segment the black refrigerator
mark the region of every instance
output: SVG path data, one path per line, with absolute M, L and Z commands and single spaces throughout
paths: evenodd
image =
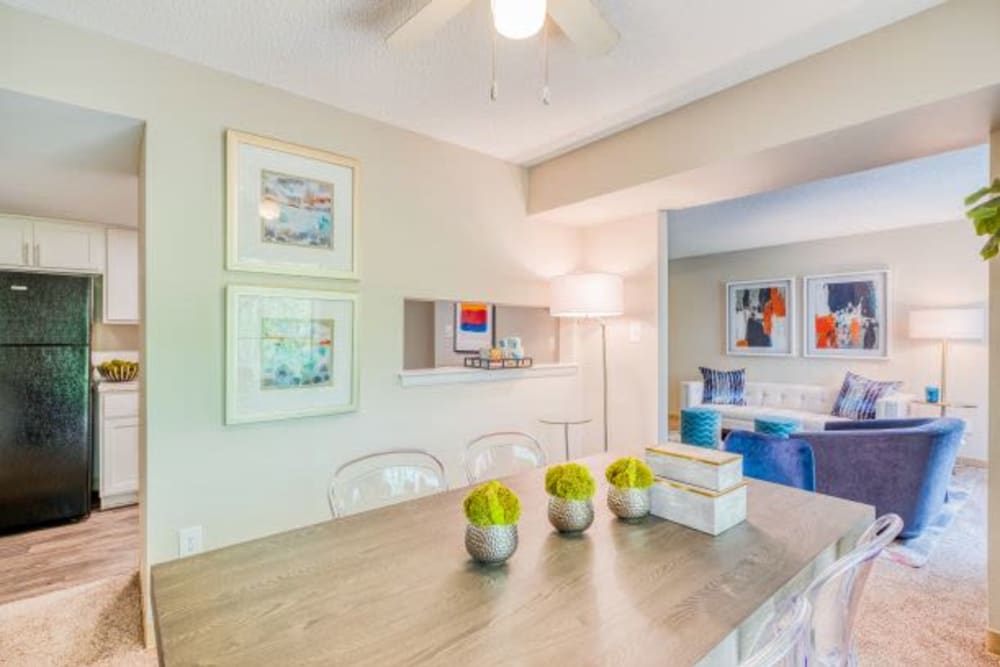
M 90 339 L 91 281 L 89 277 L 7 272 L 0 272 L 0 534 L 38 525 L 81 518 L 89 514 L 91 487 L 90 385 Z

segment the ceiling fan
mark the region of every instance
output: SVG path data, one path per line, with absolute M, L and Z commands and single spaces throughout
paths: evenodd
M 594 56 L 606 54 L 617 44 L 619 37 L 617 30 L 605 20 L 591 0 L 491 0 L 494 25 L 499 35 L 511 39 L 524 39 L 537 34 L 543 27 L 548 16 L 553 21 L 579 50 L 587 55 Z M 387 37 L 387 43 L 394 48 L 406 48 L 428 40 L 444 25 L 475 0 L 429 0 L 425 6 Z

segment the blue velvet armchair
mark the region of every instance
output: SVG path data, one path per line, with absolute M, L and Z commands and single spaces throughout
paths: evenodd
M 931 419 L 879 420 L 827 423 L 825 431 L 796 433 L 790 440 L 808 443 L 812 450 L 815 463 L 815 488 L 817 492 L 875 505 L 877 517 L 892 512 L 903 518 L 905 525 L 900 537 L 909 538 L 919 535 L 937 514 L 945 501 L 948 486 L 962 439 L 964 423 L 956 418 Z

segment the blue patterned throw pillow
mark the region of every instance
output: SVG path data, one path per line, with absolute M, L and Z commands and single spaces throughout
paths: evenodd
M 703 397 L 703 403 L 713 404 L 746 405 L 744 393 L 745 389 L 746 375 L 745 369 L 726 371 L 716 370 L 703 367 L 699 367 L 704 382 Z
M 832 411 L 831 415 L 856 420 L 871 420 L 876 418 L 876 402 L 899 389 L 902 383 L 898 381 L 880 381 L 872 380 L 848 371 L 843 384 Z

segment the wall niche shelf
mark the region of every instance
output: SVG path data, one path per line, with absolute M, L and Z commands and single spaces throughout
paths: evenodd
M 529 368 L 493 370 L 482 370 L 459 367 L 443 367 L 400 371 L 399 376 L 402 387 L 411 387 L 452 384 L 510 381 L 575 375 L 578 371 L 578 363 L 553 363 L 551 364 L 537 364 Z

